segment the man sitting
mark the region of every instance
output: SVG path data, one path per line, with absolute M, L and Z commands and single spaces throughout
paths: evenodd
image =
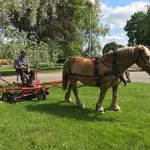
M 24 74 L 29 74 L 30 77 L 29 78 L 31 81 L 35 79 L 35 76 L 34 71 L 30 70 L 29 65 L 29 61 L 26 57 L 27 53 L 25 51 L 21 51 L 21 55 L 16 59 L 15 58 L 14 65 L 15 70 L 16 68 L 16 72 L 18 72 L 20 74 L 21 80 L 23 84 L 26 84 L 26 82 Z

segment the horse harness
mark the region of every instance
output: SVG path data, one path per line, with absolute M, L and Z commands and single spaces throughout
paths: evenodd
M 113 67 L 113 71 L 102 73 L 104 74 L 99 74 L 99 64 L 100 58 L 95 58 L 94 65 L 95 66 L 94 69 L 94 75 L 95 81 L 97 86 L 100 87 L 101 85 L 101 81 L 102 77 L 103 77 L 115 74 L 115 75 L 119 77 L 120 79 L 124 84 L 125 87 L 126 85 L 126 81 L 122 75 L 119 67 L 119 62 L 117 56 L 117 54 L 113 49 L 114 53 L 114 58 Z
M 124 78 L 121 73 L 119 66 L 119 63 L 116 52 L 114 50 L 114 58 L 113 67 L 113 71 L 107 72 L 106 72 L 102 74 L 99 73 L 99 64 L 100 58 L 95 58 L 94 63 L 93 61 L 94 65 L 94 79 L 97 86 L 100 87 L 101 85 L 101 79 L 106 76 L 113 75 L 115 75 L 119 77 L 120 79 L 124 84 L 124 86 L 126 86 L 126 82 Z M 87 75 L 82 75 L 74 73 L 72 73 L 71 68 L 68 63 L 69 71 L 71 72 L 66 74 L 69 75 L 74 75 L 78 76 L 85 77 L 93 78 L 93 76 Z

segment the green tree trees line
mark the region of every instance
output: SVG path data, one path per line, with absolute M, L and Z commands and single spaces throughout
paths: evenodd
M 132 15 L 130 20 L 128 20 L 124 28 L 124 30 L 128 33 L 125 35 L 127 35 L 129 39 L 128 40 L 128 46 L 132 46 L 142 44 L 148 47 L 150 47 L 150 6 L 147 6 L 147 12 L 140 11 L 135 13 Z M 105 45 L 103 49 L 103 54 L 107 53 L 113 49 L 116 50 L 119 48 L 120 48 L 125 46 L 118 44 L 115 42 L 110 42 Z
M 126 26 L 125 25 L 124 29 L 127 33 L 128 39 L 129 37 L 128 44 L 130 46 L 142 44 L 148 46 L 150 46 L 150 8 L 148 5 L 147 7 L 147 12 L 145 13 L 142 11 L 135 13 L 131 16 L 131 19 L 127 21 Z
M 75 55 L 81 55 L 83 47 L 87 41 L 86 33 L 88 33 L 89 23 L 89 19 L 88 8 L 85 4 L 85 0 L 23 0 L 0 0 L 0 17 L 1 15 L 0 24 L 0 36 L 1 34 L 0 43 L 0 58 L 9 58 L 13 59 L 20 54 L 20 50 L 25 49 L 28 53 L 30 61 L 34 64 L 43 62 L 48 64 L 52 66 L 57 62 L 58 57 L 67 57 Z M 92 25 L 92 33 L 95 37 L 99 35 L 103 36 L 108 32 L 108 28 L 103 27 L 99 22 L 101 17 L 100 6 L 99 0 L 95 0 L 96 4 L 92 7 L 91 11 Z M 91 49 L 94 50 L 94 48 Z

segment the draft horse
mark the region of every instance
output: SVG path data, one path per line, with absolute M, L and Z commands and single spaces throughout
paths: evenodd
M 115 52 L 108 53 L 99 58 L 91 58 L 93 59 L 81 57 L 73 57 L 67 60 L 64 65 L 62 78 L 63 86 L 63 90 L 67 90 L 66 94 L 65 95 L 65 100 L 69 102 L 70 96 L 71 91 L 72 89 L 76 99 L 76 103 L 77 107 L 82 108 L 86 107 L 81 102 L 79 98 L 77 86 L 77 81 L 79 81 L 85 85 L 88 86 L 99 87 L 100 89 L 100 95 L 98 100 L 96 104 L 96 111 L 104 113 L 104 109 L 102 106 L 103 99 L 104 99 L 108 89 L 112 87 L 112 102 L 110 108 L 115 111 L 119 111 L 121 109 L 120 108 L 117 104 L 117 99 L 118 87 L 121 81 L 125 81 L 122 75 L 129 67 L 135 63 L 136 64 L 145 71 L 150 74 L 150 50 L 146 47 L 142 45 L 138 45 L 140 46 L 131 47 L 127 47 L 121 48 L 119 49 Z

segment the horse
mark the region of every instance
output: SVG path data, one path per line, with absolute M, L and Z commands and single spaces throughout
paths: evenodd
M 125 47 L 121 48 L 114 52 L 104 54 L 102 57 L 96 58 L 86 58 L 78 56 L 71 57 L 71 58 L 67 60 L 64 64 L 62 75 L 62 87 L 64 91 L 67 90 L 66 94 L 65 95 L 65 100 L 68 101 L 70 100 L 70 96 L 72 89 L 76 99 L 76 106 L 79 108 L 85 108 L 85 105 L 81 102 L 79 98 L 78 91 L 77 82 L 79 81 L 83 84 L 87 86 L 97 87 L 100 89 L 100 93 L 99 98 L 96 104 L 96 111 L 99 112 L 104 113 L 104 109 L 102 105 L 102 103 L 109 88 L 112 88 L 112 101 L 110 107 L 111 110 L 118 111 L 121 109 L 118 105 L 117 102 L 118 87 L 121 82 L 121 81 L 125 81 L 122 75 L 123 75 L 126 70 L 132 65 L 135 63 L 136 64 L 150 75 L 150 50 L 146 47 L 142 45 L 137 45 L 139 46 Z

